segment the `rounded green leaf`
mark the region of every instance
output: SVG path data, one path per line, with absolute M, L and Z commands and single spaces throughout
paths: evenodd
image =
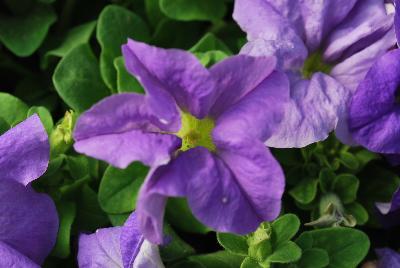
M 114 65 L 117 71 L 117 91 L 120 93 L 125 92 L 129 92 L 144 93 L 144 89 L 134 76 L 133 76 L 126 70 L 124 60 L 122 56 L 120 56 L 114 60 Z
M 4 15 L 0 15 L 0 41 L 11 51 L 18 56 L 25 57 L 30 55 L 39 48 L 46 36 L 50 26 L 56 21 L 56 15 L 51 6 L 43 4 L 37 4 L 26 14 L 18 16 L 9 17 Z
M 110 166 L 106 170 L 100 184 L 98 197 L 101 208 L 107 213 L 112 214 L 120 214 L 130 212 L 134 210 L 139 189 L 143 182 L 148 170 L 148 168 L 136 162 L 127 167 L 126 169 L 120 169 Z
M 361 231 L 352 228 L 337 227 L 329 228 L 315 230 L 302 233 L 295 243 L 301 244 L 304 251 L 304 246 L 305 244 L 307 249 L 314 248 L 324 249 L 329 255 L 329 263 L 328 268 L 343 268 L 356 267 L 364 258 L 368 252 L 370 244 L 368 236 Z
M 98 19 L 98 23 L 96 35 L 102 50 L 101 49 L 100 62 L 100 69 L 102 77 L 107 86 L 115 92 L 117 91 L 117 75 L 114 66 L 114 59 L 122 55 L 121 49 L 121 45 L 126 43 L 128 38 L 132 38 L 139 41 L 147 41 L 150 39 L 150 35 L 148 27 L 142 19 L 134 13 L 122 7 L 114 5 L 109 5 L 103 9 Z
M 289 194 L 298 202 L 302 204 L 308 204 L 313 201 L 316 196 L 317 192 L 318 180 L 308 179 L 303 179 L 303 180 L 299 182 L 296 186 L 289 191 Z
M 321 268 L 326 267 L 329 263 L 329 256 L 325 250 L 316 248 L 311 248 L 313 249 L 308 249 L 302 252 L 301 260 L 297 263 L 298 267 L 305 268 Z
M 53 76 L 53 82 L 59 95 L 64 101 L 70 107 L 78 112 L 83 112 L 97 102 L 111 93 L 104 84 L 100 76 L 97 60 L 90 48 L 86 43 L 73 49 L 61 60 L 57 66 Z
M 291 241 L 287 241 L 279 245 L 270 256 L 266 259 L 265 263 L 289 263 L 294 262 L 300 259 L 302 252 L 299 246 L 295 243 Z
M 248 247 L 247 240 L 245 237 L 229 233 L 217 233 L 217 239 L 220 244 L 227 250 L 235 254 L 246 256 L 247 256 L 248 252 Z
M 344 204 L 348 204 L 356 200 L 358 188 L 359 186 L 359 181 L 357 177 L 351 174 L 339 174 L 335 179 L 333 185 L 333 189 L 337 194 L 341 200 Z
M 359 203 L 357 202 L 353 202 L 353 203 L 346 205 L 345 208 L 347 213 L 352 215 L 356 220 L 358 225 L 362 225 L 366 223 L 368 221 L 369 217 L 367 210 Z
M 300 221 L 296 215 L 292 214 L 287 214 L 280 217 L 272 223 L 272 236 L 273 242 L 275 246 L 279 246 L 280 244 L 288 241 L 296 234 L 299 229 L 300 225 Z
M 8 130 L 11 126 L 1 117 L 0 118 L 0 135 L 1 135 Z
M 167 16 L 173 19 L 185 21 L 198 20 L 207 20 L 211 21 L 220 19 L 224 16 L 226 12 L 226 8 L 225 4 L 223 0 L 160 0 L 160 7 L 162 11 Z
M 19 99 L 7 93 L 4 93 L 0 92 L 0 116 L 11 126 L 13 126 L 18 123 L 26 119 L 26 117 L 28 110 L 28 106 L 23 102 Z

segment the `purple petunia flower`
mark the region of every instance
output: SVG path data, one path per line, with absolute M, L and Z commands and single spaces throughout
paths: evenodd
M 289 0 L 236 0 L 233 17 L 247 34 L 248 43 L 243 47 L 241 53 L 255 56 L 266 55 L 275 55 L 278 59 L 278 66 L 286 72 L 290 79 L 290 93 L 291 99 L 286 108 L 284 119 L 279 126 L 277 131 L 267 140 L 266 145 L 274 147 L 302 147 L 314 142 L 325 139 L 332 130 L 336 129 L 336 134 L 342 141 L 350 144 L 353 142 L 347 128 L 347 107 L 349 99 L 373 62 L 395 44 L 395 38 L 393 28 L 393 16 L 386 13 L 384 0 L 337 0 L 315 1 Z
M 365 78 L 360 84 L 351 101 L 349 116 L 349 129 L 355 141 L 371 151 L 385 154 L 391 163 L 398 164 L 400 157 L 400 104 L 397 98 L 400 85 L 400 49 L 395 49 L 388 52 L 377 60 L 368 72 Z M 394 194 L 391 203 L 378 203 L 377 208 L 380 214 L 379 216 L 384 226 L 392 226 L 400 223 L 400 192 L 398 189 Z M 400 1 L 396 0 L 395 29 L 399 41 L 400 39 Z
M 0 267 L 39 267 L 54 246 L 58 229 L 58 217 L 54 203 L 48 195 L 36 193 L 28 184 L 42 175 L 46 170 L 49 159 L 49 145 L 47 135 L 38 116 L 34 115 L 0 136 Z
M 79 118 L 74 133 L 75 149 L 79 152 L 104 160 L 117 167 L 124 168 L 133 161 L 140 161 L 152 167 L 140 192 L 137 205 L 138 218 L 143 234 L 149 241 L 159 244 L 163 242 L 162 223 L 167 197 L 186 197 L 194 214 L 200 221 L 216 230 L 243 234 L 254 231 L 262 221 L 275 219 L 279 214 L 284 186 L 284 176 L 280 166 L 263 143 L 272 134 L 274 127 L 282 120 L 284 103 L 290 97 L 287 77 L 282 73 L 274 70 L 276 62 L 274 57 L 254 57 L 242 55 L 230 57 L 208 69 L 204 68 L 192 54 L 182 50 L 158 48 L 131 40 L 122 48 L 127 70 L 138 79 L 146 89 L 147 95 L 130 93 L 111 96 L 97 104 Z
M 128 219 L 123 227 L 113 227 L 101 229 L 90 235 L 82 234 L 79 239 L 78 263 L 80 268 L 93 268 L 97 267 L 118 268 L 165 268 L 160 257 L 158 247 L 145 240 L 139 229 L 136 213 L 134 211 Z

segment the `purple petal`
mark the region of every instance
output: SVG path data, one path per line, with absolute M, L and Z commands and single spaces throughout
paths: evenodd
M 301 11 L 303 16 L 307 47 L 311 50 L 309 51 L 314 51 L 320 47 L 322 41 L 332 30 L 336 26 L 344 20 L 358 0 L 326 0 L 324 1 L 302 1 L 301 7 Z
M 139 252 L 144 240 L 143 236 L 139 228 L 139 221 L 137 220 L 137 216 L 134 211 L 127 220 L 124 225 L 122 229 L 120 244 L 121 251 L 124 268 L 128 268 L 132 266 Z
M 330 76 L 320 73 L 315 73 L 311 80 L 302 80 L 295 84 L 291 85 L 291 100 L 286 104 L 284 119 L 270 138 L 265 142 L 268 146 L 281 148 L 302 147 L 317 141 L 323 140 L 328 137 L 329 133 L 334 130 L 340 117 L 344 114 L 347 101 L 349 97 L 348 91 L 332 78 Z
M 353 97 L 350 108 L 349 117 L 349 126 L 354 139 L 360 144 L 372 151 L 381 153 L 396 154 L 400 153 L 400 143 L 398 142 L 400 138 L 400 107 L 396 100 L 397 89 L 400 84 L 400 50 L 397 49 L 389 52 L 379 59 L 372 67 L 366 76 L 365 80 L 361 83 Z
M 303 30 L 302 23 L 297 22 L 301 19 L 299 14 L 300 10 L 298 2 L 289 0 L 281 1 L 249 0 L 236 0 L 235 4 L 233 17 L 247 34 L 248 43 L 242 48 L 241 53 L 253 56 L 277 56 L 278 66 L 286 70 L 301 69 L 308 52 L 301 38 Z M 296 26 L 301 27 L 296 29 Z M 296 22 L 294 25 L 292 22 Z
M 245 96 L 237 103 L 231 107 L 218 118 L 215 129 L 213 130 L 214 136 L 227 136 L 228 139 L 233 133 L 237 133 L 241 136 L 250 136 L 259 140 L 264 141 L 271 136 L 277 125 L 281 122 L 284 115 L 284 105 L 289 99 L 289 82 L 285 74 L 281 72 L 275 71 L 260 83 L 257 83 L 256 88 Z
M 391 29 L 380 39 L 371 45 L 364 49 L 354 54 L 342 62 L 338 64 L 331 70 L 330 75 L 345 86 L 352 94 L 356 90 L 358 85 L 364 78 L 366 74 L 375 61 L 384 54 L 391 48 L 394 46 L 396 41 L 394 31 L 395 30 Z
M 0 266 L 3 267 L 9 267 L 34 268 L 40 268 L 40 266 L 22 254 L 6 244 L 0 241 Z
M 141 193 L 137 211 L 143 233 L 146 238 L 153 242 L 162 243 L 162 219 L 166 196 L 182 197 L 186 196 L 194 215 L 202 222 L 218 231 L 244 234 L 255 230 L 262 221 L 274 219 L 280 212 L 280 199 L 283 192 L 283 174 L 278 165 L 261 142 L 257 152 L 250 146 L 255 143 L 252 139 L 252 144 L 246 144 L 246 150 L 254 151 L 251 156 L 246 152 L 241 152 L 235 156 L 238 162 L 233 163 L 238 166 L 235 170 L 238 175 L 237 179 L 224 162 L 218 157 L 201 146 L 182 153 L 167 165 L 159 168 L 150 178 Z M 228 161 L 235 162 L 228 149 L 225 153 Z M 265 184 L 265 188 L 259 186 Z
M 394 1 L 395 5 L 395 16 L 394 21 L 397 39 L 398 45 L 400 42 L 400 0 L 396 0 Z
M 379 248 L 381 249 L 376 249 L 375 251 L 379 258 L 378 265 L 379 268 L 391 268 L 400 267 L 400 254 L 397 252 L 389 248 Z
M 38 116 L 34 115 L 24 121 L 0 136 L 0 180 L 14 180 L 24 185 L 26 185 L 41 176 L 46 171 L 49 160 L 49 148 L 48 137 L 44 128 Z
M 302 41 L 296 36 L 298 35 L 287 38 L 290 34 L 289 32 L 285 40 L 279 39 L 268 40 L 260 38 L 250 41 L 242 47 L 240 53 L 243 54 L 256 57 L 263 56 L 276 56 L 277 62 L 277 67 L 288 72 L 298 73 L 298 72 L 303 66 L 308 54 L 307 49 Z
M 229 57 L 229 58 L 213 66 L 210 71 L 217 84 L 218 92 L 218 96 L 211 110 L 211 114 L 216 117 L 222 113 L 241 99 L 247 94 L 253 90 L 262 82 L 269 77 L 275 68 L 276 64 L 276 60 L 275 57 L 253 57 L 241 55 Z
M 381 223 L 385 228 L 389 228 L 400 224 L 400 189 L 399 189 L 393 194 L 391 202 L 387 203 L 376 203 L 377 214 L 378 218 Z
M 76 142 L 74 145 L 76 151 L 98 159 L 103 160 L 118 168 L 125 168 L 131 163 L 135 161 L 140 161 L 146 165 L 151 166 L 164 164 L 168 162 L 172 153 L 181 147 L 181 142 L 179 138 L 173 135 L 153 133 L 146 133 L 139 130 L 134 130 L 118 134 L 101 135 L 89 138 Z
M 162 262 L 159 252 L 159 250 L 158 246 L 151 243 L 145 240 L 142 245 L 140 252 L 133 263 L 133 264 L 132 268 L 163 268 L 165 267 Z
M 214 100 L 215 89 L 215 85 L 210 77 L 210 73 L 200 63 L 195 56 L 183 50 L 173 49 L 162 49 L 129 39 L 127 44 L 122 47 L 123 54 L 125 59 L 127 70 L 139 80 L 147 90 L 148 94 L 157 98 L 161 94 L 170 93 L 174 98 L 182 110 L 186 110 L 197 117 L 201 118 L 207 115 L 208 111 Z
M 74 145 L 75 150 L 79 152 L 105 161 L 117 167 L 124 168 L 134 161 L 141 161 L 147 165 L 154 165 L 161 164 L 168 161 L 172 152 L 180 147 L 180 140 L 176 136 L 165 134 L 160 134 L 156 132 L 172 132 L 180 129 L 179 113 L 174 103 L 166 103 L 158 110 L 164 110 L 165 114 L 161 117 L 157 116 L 157 112 L 149 102 L 150 98 L 145 96 L 131 93 L 127 94 L 114 95 L 103 100 L 81 115 L 76 125 L 74 133 L 74 137 L 76 141 Z
M 58 215 L 54 204 L 50 197 L 44 194 L 40 194 L 33 191 L 30 186 L 26 187 L 19 183 L 11 180 L 0 180 L 0 241 L 4 242 L 35 262 L 40 265 L 50 252 L 55 243 L 58 229 Z
M 345 53 L 351 55 L 361 50 L 377 41 L 389 31 L 393 24 L 393 17 L 386 14 L 385 5 L 382 1 L 370 0 L 364 0 L 358 2 L 345 21 L 342 22 L 330 35 L 327 42 L 328 45 L 324 52 L 324 59 L 328 62 L 335 62 Z
M 94 234 L 87 235 L 85 234 L 80 235 L 79 240 L 78 263 L 80 268 L 95 268 L 99 267 L 116 268 L 122 268 L 122 260 L 120 248 L 120 243 L 121 227 L 113 227 L 111 228 L 98 229 Z

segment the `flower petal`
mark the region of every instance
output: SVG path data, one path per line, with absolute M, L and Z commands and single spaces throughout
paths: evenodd
M 336 26 L 345 19 L 354 6 L 358 0 L 326 0 L 324 1 L 302 1 L 301 8 L 304 23 L 307 47 L 311 50 L 308 51 L 314 51 L 320 47 L 322 41 L 332 30 Z
M 24 121 L 0 136 L 0 180 L 14 180 L 24 185 L 26 185 L 41 176 L 46 171 L 49 160 L 49 146 L 48 137 L 44 128 L 38 116 L 34 115 Z
M 156 133 L 161 132 L 177 131 L 180 127 L 179 114 L 174 103 L 169 106 L 166 102 L 163 109 L 166 114 L 161 117 L 157 116 L 157 112 L 155 112 L 152 105 L 148 103 L 149 97 L 132 93 L 130 94 L 121 94 L 112 96 L 105 99 L 80 116 L 74 131 L 74 137 L 76 141 L 74 145 L 75 150 L 88 155 L 105 161 L 117 167 L 124 168 L 134 161 L 141 161 L 147 165 L 155 165 L 169 160 L 170 154 L 180 146 L 180 140 L 176 137 L 172 135 Z
M 98 159 L 103 160 L 118 168 L 125 168 L 131 163 L 135 161 L 141 161 L 146 165 L 151 166 L 163 164 L 169 161 L 171 154 L 181 146 L 181 142 L 179 138 L 173 135 L 153 133 L 146 133 L 139 130 L 134 130 L 118 134 L 100 135 L 78 141 L 73 145 L 76 151 Z
M 142 245 L 140 251 L 139 255 L 138 255 L 133 263 L 133 264 L 132 268 L 143 268 L 141 267 L 150 268 L 163 268 L 165 267 L 161 259 L 158 246 L 153 244 L 148 241 L 145 240 Z
M 378 263 L 378 267 L 381 268 L 389 268 L 400 267 L 400 254 L 397 252 L 389 248 L 379 248 L 381 249 L 376 249 L 375 251 L 379 258 Z
M 12 267 L 31 268 L 40 268 L 40 266 L 13 248 L 4 243 L 0 241 L 0 266 L 3 267 Z
M 343 54 L 351 55 L 367 47 L 377 41 L 389 31 L 393 24 L 393 17 L 386 14 L 385 5 L 382 1 L 370 0 L 364 0 L 358 2 L 345 21 L 342 22 L 330 35 L 327 42 L 327 46 L 324 52 L 324 61 L 331 62 L 337 61 Z
M 274 133 L 266 142 L 267 146 L 280 148 L 303 147 L 309 144 L 325 139 L 336 126 L 339 118 L 345 113 L 346 102 L 349 98 L 349 92 L 332 78 L 322 73 L 315 73 L 310 80 L 302 80 L 295 84 L 291 85 L 291 99 L 286 105 L 284 118 Z
M 30 186 L 26 187 L 15 181 L 9 180 L 0 180 L 0 241 L 4 242 L 40 265 L 50 252 L 55 243 L 58 229 L 58 215 L 54 204 L 50 197 L 44 194 L 40 194 L 33 191 Z
M 94 233 L 89 235 L 83 234 L 80 235 L 79 240 L 78 263 L 80 268 L 95 268 L 99 267 L 116 268 L 122 268 L 122 260 L 120 248 L 120 243 L 121 227 L 112 227 L 110 228 L 99 229 Z
M 263 152 L 254 152 L 255 161 L 260 161 L 249 165 L 250 160 L 245 157 L 249 155 L 237 156 L 237 160 L 244 161 L 245 167 L 237 171 L 240 177 L 236 178 L 224 162 L 218 157 L 202 147 L 197 147 L 182 153 L 167 165 L 157 169 L 147 182 L 141 192 L 137 212 L 145 238 L 155 243 L 161 243 L 163 239 L 162 234 L 162 221 L 165 202 L 165 197 L 179 197 L 186 196 L 194 215 L 202 222 L 220 232 L 231 232 L 244 234 L 255 230 L 262 221 L 274 219 L 280 212 L 280 198 L 283 192 L 283 174 L 276 162 L 271 161 L 271 156 L 262 143 L 258 143 Z M 280 181 L 277 186 L 274 181 Z M 269 191 L 268 186 L 274 187 Z M 259 185 L 266 185 L 265 189 Z M 276 168 L 271 170 L 272 165 Z
M 396 33 L 397 41 L 399 45 L 400 41 L 400 0 L 396 0 L 394 1 L 395 5 L 395 16 L 394 21 Z
M 364 81 L 362 81 L 352 99 L 349 115 L 349 127 L 354 139 L 360 144 L 372 151 L 381 153 L 394 154 L 400 153 L 400 143 L 398 142 L 400 138 L 400 106 L 396 101 L 396 95 L 400 82 L 400 48 L 389 52 L 379 59 L 372 67 L 369 71 Z
M 214 98 L 215 90 L 215 86 L 207 69 L 202 66 L 195 56 L 183 50 L 173 49 L 162 49 L 129 39 L 127 44 L 122 47 L 123 54 L 125 59 L 127 70 L 141 82 L 149 94 L 158 97 L 163 91 L 171 94 L 174 98 L 182 110 L 186 110 L 197 117 L 201 118 L 206 116 Z
M 276 64 L 276 60 L 275 57 L 254 57 L 243 55 L 229 57 L 229 58 L 213 66 L 210 71 L 217 84 L 218 96 L 211 110 L 211 114 L 216 117 L 222 113 L 241 99 L 247 94 L 253 90 L 262 82 L 269 77 L 275 68 Z
M 237 133 L 241 136 L 250 136 L 259 140 L 264 141 L 272 135 L 277 125 L 281 122 L 284 115 L 284 105 L 289 99 L 289 82 L 285 74 L 279 71 L 275 71 L 255 87 L 256 88 L 245 96 L 238 102 L 232 106 L 219 117 L 217 121 L 216 126 L 213 131 L 213 135 L 218 137 L 225 136 L 229 137 L 233 133 Z
M 133 263 L 139 252 L 144 240 L 143 236 L 139 229 L 139 223 L 137 219 L 137 215 L 134 211 L 127 220 L 122 228 L 122 231 L 120 241 L 120 245 L 122 257 L 124 268 L 132 267 Z

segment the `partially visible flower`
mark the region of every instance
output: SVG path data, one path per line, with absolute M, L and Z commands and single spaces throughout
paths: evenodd
M 165 268 L 160 257 L 158 247 L 145 240 L 140 232 L 135 212 L 133 212 L 123 227 L 114 227 L 99 229 L 93 234 L 88 235 L 84 234 L 80 235 L 79 241 L 78 262 L 80 268 L 95 268 L 99 267 L 116 268 Z
M 290 77 L 291 101 L 287 104 L 285 116 L 278 129 L 266 142 L 267 146 L 278 147 L 302 147 L 314 142 L 325 139 L 332 130 L 336 130 L 336 134 L 343 142 L 351 144 L 353 142 L 347 128 L 347 108 L 349 99 L 375 60 L 396 44 L 393 27 L 393 15 L 387 15 L 384 0 L 326 0 L 322 1 L 286 0 L 235 0 L 235 7 L 233 17 L 247 34 L 248 43 L 244 47 L 240 53 L 254 56 L 267 55 L 275 55 L 278 59 L 278 64 Z
M 0 267 L 22 267 L 27 268 L 40 266 L 55 244 L 58 228 L 58 218 L 55 206 L 50 197 L 44 194 L 36 193 L 29 184 L 43 174 L 47 167 L 49 159 L 49 145 L 47 135 L 37 115 L 34 115 L 0 136 Z
M 389 248 L 382 248 L 374 250 L 378 256 L 378 259 L 377 268 L 393 268 L 400 267 L 400 254 L 397 252 Z
M 167 197 L 186 197 L 195 216 L 205 224 L 219 231 L 244 234 L 255 230 L 261 222 L 274 219 L 279 215 L 284 187 L 284 176 L 281 168 L 263 142 L 270 137 L 283 115 L 283 104 L 289 97 L 287 76 L 275 70 L 275 57 L 234 56 L 220 62 L 208 69 L 204 68 L 192 54 L 182 50 L 159 48 L 131 40 L 122 48 L 127 70 L 139 80 L 147 91 L 146 95 L 132 94 L 122 94 L 109 97 L 97 104 L 79 118 L 74 133 L 75 142 L 74 146 L 77 151 L 106 161 L 122 169 L 134 161 L 141 161 L 151 167 L 148 177 L 141 189 L 137 205 L 138 218 L 142 232 L 149 241 L 159 244 L 163 242 L 162 224 Z
M 379 219 L 383 226 L 388 228 L 400 224 L 400 189 L 398 189 L 393 195 L 392 200 L 388 203 L 376 203 L 376 207 L 378 211 L 378 215 Z

